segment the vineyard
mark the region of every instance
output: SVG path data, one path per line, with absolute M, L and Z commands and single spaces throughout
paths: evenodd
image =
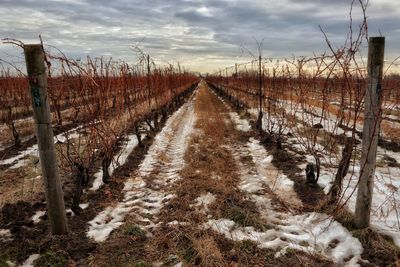
M 29 45 L 14 39 L 3 39 L 3 44 L 24 52 L 24 67 L 0 59 L 0 266 L 321 266 L 400 266 L 400 76 L 395 69 L 398 59 L 388 60 L 385 56 L 385 37 L 368 37 L 365 8 L 362 4 L 364 18 L 357 32 L 351 28 L 344 45 L 335 49 L 323 30 L 327 52 L 320 55 L 275 58 L 263 55 L 262 43 L 257 42 L 258 54 L 247 51 L 250 59 L 208 74 L 195 74 L 179 64 L 161 64 L 136 45 L 131 49 L 137 57 L 135 64 L 104 57 L 70 58 L 59 49 L 45 43 Z

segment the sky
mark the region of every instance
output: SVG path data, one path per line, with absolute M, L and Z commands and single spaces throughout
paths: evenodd
M 26 43 L 38 43 L 38 34 L 41 34 L 45 44 L 53 45 L 72 58 L 83 58 L 89 55 L 94 57 L 107 56 L 130 63 L 137 61 L 137 56 L 131 47 L 136 44 L 159 64 L 173 64 L 178 62 L 190 70 L 205 73 L 239 62 L 251 61 L 251 55 L 241 47 L 253 53 L 257 52 L 256 40 L 264 40 L 262 52 L 264 57 L 282 58 L 296 56 L 309 56 L 322 53 L 328 49 L 323 35 L 318 26 L 322 27 L 335 47 L 343 46 L 349 27 L 349 14 L 351 0 L 218 0 L 211 1 L 205 0 L 73 0 L 0 0 L 0 38 L 14 38 Z M 369 36 L 386 36 L 385 57 L 389 60 L 400 56 L 400 0 L 370 0 L 367 11 Z M 19 63 L 23 62 L 23 58 L 21 48 L 0 43 L 0 59 Z M 356 29 L 361 19 L 360 9 L 357 0 L 354 5 L 353 18 Z

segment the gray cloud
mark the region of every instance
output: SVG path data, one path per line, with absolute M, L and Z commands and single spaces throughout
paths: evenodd
M 329 0 L 285 0 L 277 1 L 255 0 L 251 1 L 239 0 L 167 0 L 132 1 L 126 0 L 46 0 L 42 1 L 24 0 L 2 0 L 0 7 L 0 38 L 11 37 L 27 42 L 37 42 L 37 36 L 41 33 L 46 43 L 56 46 L 71 57 L 78 57 L 108 55 L 133 63 L 137 58 L 129 46 L 142 40 L 141 47 L 161 63 L 179 61 L 193 70 L 207 71 L 231 64 L 236 61 L 249 61 L 247 54 L 239 58 L 241 44 L 254 52 L 256 47 L 254 37 L 258 40 L 264 39 L 264 55 L 274 57 L 282 57 L 294 55 L 312 55 L 313 52 L 320 53 L 327 49 L 323 36 L 318 27 L 322 26 L 336 46 L 342 45 L 348 30 L 350 0 L 333 1 Z M 400 3 L 388 0 L 372 0 L 368 11 L 370 35 L 379 35 L 379 31 L 387 36 L 387 58 L 393 58 L 400 54 L 400 15 Z M 0 58 L 17 61 L 21 61 L 21 51 L 14 47 L 0 45 Z M 354 11 L 355 24 L 360 18 L 359 8 L 355 4 Z

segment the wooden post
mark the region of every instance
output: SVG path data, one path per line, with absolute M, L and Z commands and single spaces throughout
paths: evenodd
M 149 111 L 151 111 L 151 95 L 150 78 L 150 71 L 151 73 L 150 66 L 150 57 L 151 56 L 147 55 L 147 83 L 148 97 Z
M 235 93 L 235 97 L 238 101 L 239 97 L 238 90 L 238 67 L 236 62 L 235 64 L 235 83 L 234 87 L 235 87 L 234 91 Z
M 257 127 L 262 133 L 262 119 L 263 115 L 262 108 L 262 96 L 263 98 L 262 89 L 262 78 L 261 61 L 261 55 L 260 53 L 258 62 L 259 74 L 259 111 L 257 122 Z
M 225 76 L 224 83 L 226 92 L 227 91 L 229 98 L 230 101 L 232 101 L 232 96 L 230 91 L 231 91 L 228 85 L 228 67 L 226 67 L 225 70 Z
M 64 234 L 68 233 L 68 228 L 63 196 L 62 188 L 59 175 L 58 166 L 54 142 L 53 132 L 51 126 L 51 119 L 50 110 L 47 93 L 47 80 L 46 69 L 44 63 L 44 52 L 41 44 L 35 44 L 33 45 L 25 45 L 24 50 L 31 95 L 33 108 L 33 113 L 36 126 L 36 131 L 42 174 L 44 179 L 48 213 L 51 230 L 51 233 L 55 235 Z
M 370 216 L 372 199 L 374 182 L 375 169 L 377 149 L 382 111 L 382 83 L 384 56 L 385 37 L 372 37 L 369 39 L 368 60 L 368 77 L 365 98 L 365 115 L 363 129 L 362 152 L 360 163 L 360 173 L 355 214 L 355 219 L 356 225 L 360 228 L 368 227 L 370 223 Z

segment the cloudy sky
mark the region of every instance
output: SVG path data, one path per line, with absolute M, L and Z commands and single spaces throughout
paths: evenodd
M 46 44 L 54 45 L 71 57 L 78 58 L 88 56 L 109 56 L 129 62 L 134 62 L 137 58 L 130 46 L 139 42 L 143 51 L 150 54 L 159 63 L 172 63 L 179 61 L 191 70 L 204 72 L 210 71 L 242 61 L 251 60 L 250 55 L 241 53 L 240 47 L 244 46 L 252 51 L 256 51 L 255 39 L 259 40 L 264 39 L 263 52 L 264 56 L 279 58 L 293 56 L 307 56 L 327 50 L 323 35 L 317 26 L 321 25 L 336 46 L 343 44 L 348 29 L 350 0 L 204 0 L 44 0 L 0 0 L 0 38 L 9 37 L 19 39 L 26 43 L 37 42 L 40 33 Z M 394 58 L 400 55 L 400 0 L 370 0 L 367 12 L 370 36 L 383 34 L 386 38 L 386 58 Z M 21 52 L 18 48 L 7 45 L 0 45 L 0 58 L 17 62 L 22 60 Z M 356 2 L 354 9 L 355 24 L 360 17 L 360 10 Z

